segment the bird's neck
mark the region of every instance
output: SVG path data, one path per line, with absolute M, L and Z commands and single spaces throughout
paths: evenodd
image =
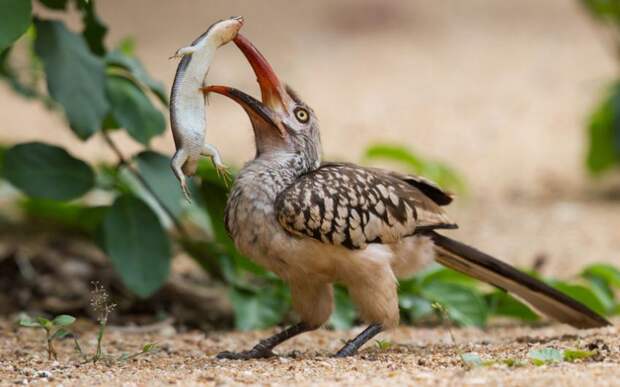
M 297 180 L 300 176 L 318 168 L 320 164 L 319 160 L 314 161 L 300 153 L 288 152 L 272 152 L 262 154 L 246 164 L 241 170 L 238 175 L 234 185 L 239 187 L 252 188 L 262 191 L 268 191 L 269 197 L 260 199 L 274 200 L 277 195 L 288 187 Z
M 291 153 L 273 153 L 263 154 L 246 164 L 240 171 L 236 178 L 227 202 L 226 215 L 226 228 L 241 250 L 246 254 L 252 255 L 249 240 L 253 240 L 252 233 L 247 230 L 266 230 L 279 229 L 274 214 L 274 207 L 276 198 L 302 175 L 318 167 L 318 162 L 312 163 L 301 154 Z

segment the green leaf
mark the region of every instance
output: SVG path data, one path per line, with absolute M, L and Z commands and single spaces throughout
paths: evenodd
M 609 97 L 603 102 L 591 117 L 589 127 L 589 145 L 586 163 L 589 171 L 595 176 L 615 165 L 620 161 L 620 148 L 617 147 L 617 137 L 620 133 L 620 110 L 619 106 L 620 100 L 620 87 L 616 86 Z
M 103 237 L 104 249 L 109 256 L 114 267 L 127 287 L 141 297 L 147 297 L 151 295 L 161 287 L 169 276 L 170 270 L 171 249 L 169 240 L 157 217 L 148 206 L 138 199 L 129 195 L 123 195 L 116 199 L 104 218 L 103 227 Z
M 605 307 L 603 303 L 596 294 L 590 289 L 582 285 L 576 285 L 559 282 L 554 284 L 554 287 L 558 290 L 573 298 L 587 306 L 598 314 L 605 315 L 606 311 Z
M 128 57 L 132 57 L 135 55 L 135 51 L 136 43 L 134 38 L 130 36 L 128 36 L 120 40 L 116 48 L 120 53 Z
M 143 151 L 134 158 L 137 163 L 140 173 L 167 207 L 177 216 L 183 212 L 183 195 L 179 188 L 179 184 L 170 167 L 170 157 L 151 151 Z
M 488 312 L 484 300 L 477 290 L 457 284 L 438 282 L 434 282 L 427 285 L 422 288 L 422 296 L 434 302 L 437 302 L 445 307 L 451 319 L 455 322 L 461 325 L 483 327 L 486 322 Z
M 29 219 L 46 222 L 56 226 L 60 226 L 72 230 L 84 232 L 88 234 L 93 235 L 102 222 L 103 218 L 108 207 L 102 206 L 90 207 L 79 204 L 43 199 L 39 199 L 28 197 L 20 204 Z
M 368 147 L 365 152 L 364 158 L 369 159 L 385 159 L 399 162 L 407 166 L 411 169 L 418 172 L 424 169 L 424 161 L 405 147 L 404 146 L 385 144 L 379 144 Z
M 61 329 L 56 330 L 52 336 L 51 336 L 50 340 L 59 340 L 64 338 L 70 335 L 72 333 L 67 330 L 63 328 L 59 328 Z
M 526 321 L 537 321 L 540 317 L 526 305 L 522 303 L 504 291 L 496 290 L 491 293 L 484 296 L 490 309 L 489 313 L 494 315 L 505 316 L 516 318 Z
M 610 287 L 601 279 L 597 277 L 592 277 L 589 284 L 591 290 L 603 306 L 606 312 L 607 313 L 611 312 L 615 305 L 614 294 Z
M 224 224 L 226 201 L 227 201 L 228 189 L 218 177 L 214 168 L 210 167 L 201 167 L 205 164 L 201 163 L 196 175 L 201 176 L 202 182 L 200 193 L 202 194 L 195 198 L 207 211 L 212 225 L 214 235 L 216 240 L 223 245 L 227 252 L 232 255 L 237 253 L 233 241 L 228 235 Z
M 51 329 L 52 327 L 52 322 L 49 320 L 45 318 L 41 317 L 37 317 L 36 320 L 39 324 L 42 327 L 46 329 Z
M 483 363 L 481 358 L 480 357 L 477 353 L 467 352 L 469 353 L 462 353 L 460 356 L 463 363 L 469 367 L 477 367 L 482 366 Z
M 335 308 L 329 319 L 329 325 L 338 330 L 343 330 L 348 329 L 353 326 L 353 324 L 357 316 L 356 310 L 347 293 L 346 289 L 340 286 L 336 286 L 334 290 L 334 294 Z
M 25 32 L 31 23 L 31 15 L 32 9 L 31 0 L 0 0 L 0 53 L 9 46 Z
M 155 343 L 147 343 L 143 345 L 142 351 L 143 353 L 147 353 L 152 351 L 156 349 L 157 348 L 157 344 Z
M 290 295 L 285 287 L 281 286 L 269 286 L 261 289 L 256 293 L 234 287 L 230 290 L 230 295 L 235 315 L 235 328 L 244 331 L 267 328 L 280 322 L 285 314 L 290 308 Z
M 592 14 L 594 16 L 607 21 L 618 23 L 620 22 L 620 3 L 615 0 L 582 0 L 581 2 Z
M 101 56 L 105 55 L 106 51 L 104 44 L 104 39 L 108 29 L 103 23 L 96 13 L 95 10 L 95 0 L 91 0 L 83 2 L 78 2 L 80 8 L 82 12 L 82 20 L 84 27 L 82 34 L 88 44 L 91 51 L 97 55 Z
M 112 106 L 112 114 L 114 118 L 120 125 L 126 129 L 130 136 L 139 142 L 148 146 L 151 138 L 164 132 L 166 126 L 163 114 L 153 106 L 151 102 L 145 94 L 129 80 L 124 78 L 113 76 L 108 77 L 106 90 Z
M 389 341 L 385 340 L 375 340 L 376 347 L 381 351 L 386 351 L 393 347 L 393 343 Z
M 592 357 L 596 355 L 596 351 L 591 351 L 575 349 L 567 349 L 563 351 L 563 358 L 564 360 L 569 362 L 573 362 L 577 360 L 587 359 Z
M 581 276 L 587 279 L 596 278 L 602 279 L 605 283 L 620 289 L 620 269 L 610 264 L 599 263 L 597 264 L 593 264 L 587 267 L 582 271 Z
M 5 178 L 5 174 L 4 165 L 5 155 L 7 150 L 4 146 L 0 145 L 0 178 Z
M 403 146 L 387 144 L 379 144 L 368 147 L 363 158 L 367 161 L 377 160 L 381 159 L 396 162 L 402 164 L 410 173 L 422 175 L 435 182 L 440 186 L 462 192 L 466 192 L 466 186 L 463 180 L 455 170 L 442 163 L 424 159 L 410 150 Z
M 43 62 L 47 80 L 47 85 L 51 97 L 63 106 L 72 129 L 80 139 L 87 139 L 101 127 L 101 123 L 109 110 L 109 106 L 105 93 L 105 71 L 103 61 L 91 53 L 82 37 L 68 30 L 61 21 L 42 21 L 36 20 L 37 36 L 35 43 L 35 51 Z
M 457 283 L 464 286 L 475 288 L 478 282 L 471 277 L 435 263 L 429 266 L 415 275 L 415 278 L 419 281 L 422 286 L 429 284 L 435 281 L 440 281 L 453 283 Z
M 26 317 L 19 320 L 19 325 L 23 327 L 34 328 L 41 328 L 42 326 L 39 322 L 29 317 Z
M 413 294 L 401 293 L 399 296 L 399 305 L 401 310 L 409 320 L 411 322 L 415 322 L 425 317 L 430 315 L 433 311 L 432 305 L 430 301 L 426 299 Z
M 58 200 L 70 200 L 80 197 L 93 188 L 95 180 L 93 171 L 86 163 L 70 155 L 63 148 L 43 143 L 34 142 L 15 145 L 6 152 L 4 166 L 7 180 L 26 194 L 33 197 Z
M 76 319 L 72 316 L 68 315 L 58 315 L 52 320 L 52 324 L 56 326 L 68 326 L 74 323 Z
M 46 6 L 48 8 L 55 10 L 65 10 L 68 1 L 66 0 L 39 0 L 39 2 Z
M 236 281 L 236 271 L 231 258 L 224 253 L 215 243 L 187 238 L 178 240 L 186 253 L 187 253 L 208 273 L 214 278 L 228 284 L 234 284 Z
M 562 352 L 554 348 L 544 348 L 540 349 L 536 349 L 529 351 L 527 356 L 534 364 L 538 366 L 553 363 L 558 363 L 563 361 L 563 357 Z
M 47 105 L 49 97 L 41 95 L 36 88 L 37 78 L 34 62 L 30 67 L 26 73 L 30 76 L 29 79 L 23 79 L 23 71 L 18 72 L 14 66 L 10 63 L 10 59 L 9 57 L 13 47 L 11 46 L 0 53 L 0 80 L 6 81 L 13 91 L 26 99 L 39 98 Z M 30 57 L 35 57 L 32 53 Z
M 163 105 L 168 106 L 168 94 L 164 84 L 152 78 L 138 59 L 129 55 L 129 52 L 133 50 L 133 41 L 125 39 L 126 43 L 117 49 L 108 53 L 105 58 L 108 65 L 122 68 L 129 72 L 135 79 L 139 83 L 153 92 Z

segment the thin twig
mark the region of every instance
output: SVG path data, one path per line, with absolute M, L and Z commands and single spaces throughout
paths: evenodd
M 159 197 L 151 186 L 136 168 L 125 158 L 123 154 L 105 130 L 102 130 L 102 136 L 106 142 L 119 159 L 121 165 L 125 166 L 128 170 L 142 185 L 144 187 L 172 221 L 175 227 L 182 237 L 186 239 L 189 237 L 186 229 L 174 214 Z

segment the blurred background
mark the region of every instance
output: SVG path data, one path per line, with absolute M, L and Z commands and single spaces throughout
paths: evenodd
M 580 0 L 381 1 L 377 0 L 296 2 L 107 0 L 96 3 L 96 12 L 109 29 L 103 41 L 109 50 L 125 43 L 154 80 L 161 81 L 168 92 L 178 61 L 167 59 L 179 48 L 188 44 L 214 21 L 233 15 L 244 15 L 246 22 L 242 31 L 264 54 L 281 78 L 291 85 L 316 112 L 320 120 L 325 158 L 413 170 L 448 170 L 447 186 L 459 196 L 448 212 L 462 227 L 452 235 L 519 266 L 537 270 L 543 275 L 567 280 L 575 278 L 586 265 L 597 263 L 620 264 L 620 181 L 616 161 L 603 174 L 588 168 L 592 115 L 606 99 L 618 74 L 616 19 L 594 16 Z M 83 142 L 70 130 L 62 114 L 36 99 L 22 98 L 5 82 L 0 83 L 0 143 L 7 147 L 23 142 L 40 141 L 65 147 L 70 154 L 93 165 L 118 163 L 117 156 L 97 134 Z M 216 95 L 209 100 L 207 140 L 218 147 L 228 165 L 239 167 L 254 156 L 252 131 L 245 113 L 231 102 Z M 253 72 L 233 44 L 219 50 L 207 82 L 232 86 L 259 95 Z M 82 30 L 82 14 L 70 3 L 67 10 L 55 10 L 34 1 L 32 12 L 42 18 L 63 20 L 72 32 Z M 148 142 L 152 149 L 168 156 L 175 152 L 165 107 L 157 106 L 165 114 L 166 130 Z M 117 130 L 109 135 L 127 157 L 145 148 L 125 132 Z M 22 195 L 8 183 L 2 189 L 2 205 L 10 222 L 17 222 L 13 203 Z M 196 272 L 196 267 L 184 248 L 173 248 L 173 272 Z M 20 242 L 5 226 L 4 257 L 28 248 L 28 243 Z M 83 202 L 108 206 L 115 196 L 90 192 Z M 429 165 L 403 162 L 404 157 L 393 157 L 403 147 L 411 157 L 429 160 Z M 385 145 L 392 150 L 374 160 L 368 147 Z M 27 58 L 16 46 L 13 65 L 24 68 Z M 595 8 L 601 4 L 617 7 L 616 2 L 588 2 Z M 35 238 L 25 230 L 19 237 Z M 211 192 L 207 189 L 203 199 L 208 202 Z M 175 180 L 166 180 L 177 191 Z

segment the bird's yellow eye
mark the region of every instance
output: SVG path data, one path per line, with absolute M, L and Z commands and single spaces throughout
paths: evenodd
M 309 118 L 309 114 L 308 111 L 302 108 L 297 108 L 294 113 L 296 118 L 299 122 L 304 123 L 308 122 Z

